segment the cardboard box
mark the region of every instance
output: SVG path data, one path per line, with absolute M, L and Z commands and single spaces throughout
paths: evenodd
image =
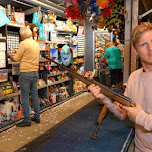
M 25 22 L 24 24 L 25 20 L 25 13 L 21 12 L 14 12 L 14 17 L 16 21 L 17 24 L 23 26 L 25 26 Z

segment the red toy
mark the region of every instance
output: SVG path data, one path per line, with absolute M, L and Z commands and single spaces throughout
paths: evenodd
M 112 15 L 111 9 L 115 4 L 114 0 L 108 0 L 108 4 L 109 3 L 107 7 L 105 8 L 103 12 L 103 16 L 106 17 L 107 15 L 111 17 Z

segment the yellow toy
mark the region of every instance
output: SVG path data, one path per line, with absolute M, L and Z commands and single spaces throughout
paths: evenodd
M 65 30 L 68 31 L 72 31 L 72 27 L 73 25 L 72 21 L 68 19 L 67 21 L 66 19 L 66 23 Z
M 54 23 L 56 26 L 56 13 L 52 11 L 49 11 L 48 18 L 48 22 L 50 23 Z

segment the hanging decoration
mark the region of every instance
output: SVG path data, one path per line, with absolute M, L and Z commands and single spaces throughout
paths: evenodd
M 72 53 L 71 55 L 72 50 L 67 44 L 63 46 L 59 51 L 60 55 L 60 60 L 59 58 L 60 63 L 66 66 L 68 66 L 73 62 L 71 61 Z
M 124 4 L 123 0 L 65 0 L 65 2 L 64 4 L 66 7 L 64 12 L 66 13 L 66 18 L 73 20 L 71 21 L 76 21 L 81 22 L 84 20 L 85 20 L 90 16 L 89 22 L 92 24 L 92 29 L 95 30 L 98 28 L 103 28 L 109 30 L 107 31 L 111 31 L 116 30 L 117 32 L 115 33 L 119 33 L 124 31 L 124 21 L 125 23 L 124 14 Z
M 115 4 L 114 0 L 108 0 L 108 5 L 104 10 L 103 12 L 103 16 L 107 16 L 107 15 L 111 17 L 112 15 L 111 8 L 112 10 L 112 8 Z
M 97 3 L 100 8 L 103 9 L 108 6 L 108 0 L 97 0 Z
M 90 10 L 90 13 L 93 14 L 95 12 L 97 16 L 99 11 L 99 6 L 97 5 L 96 0 L 90 0 L 90 4 L 89 2 L 88 6 Z

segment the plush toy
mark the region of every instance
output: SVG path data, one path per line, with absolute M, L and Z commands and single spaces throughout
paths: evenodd
M 66 24 L 65 29 L 67 31 L 72 31 L 72 27 L 73 23 L 72 24 L 71 20 L 67 19 L 69 20 L 66 20 Z
M 37 34 L 38 26 L 37 28 L 36 24 L 32 23 L 29 23 L 29 26 L 32 32 L 32 35 L 34 40 L 38 40 L 38 32 Z
M 85 2 L 83 1 L 79 1 L 78 4 L 79 4 L 79 8 L 81 12 L 81 14 L 86 14 L 87 8 L 87 6 Z
M 64 6 L 65 4 L 66 8 L 64 11 L 65 14 L 66 12 L 66 18 L 76 19 L 79 18 L 80 14 L 81 16 L 81 12 L 79 8 L 79 3 L 78 5 L 77 0 L 65 0 Z
M 48 16 L 45 14 L 43 14 L 43 23 L 48 23 Z
M 73 4 L 68 7 L 66 7 L 65 11 L 64 9 L 64 13 L 66 13 L 66 18 L 70 18 L 73 19 L 80 18 L 78 17 L 82 14 L 81 13 L 79 9 L 79 5 L 77 4 Z
M 82 22 L 81 24 L 83 24 L 83 22 L 82 21 L 87 19 L 87 18 L 86 14 L 82 14 L 77 18 L 78 20 L 78 22 Z
M 75 33 L 77 33 L 77 29 L 76 25 L 72 25 L 72 31 Z
M 98 15 L 98 11 L 99 7 L 96 2 L 96 0 L 90 0 L 90 3 L 88 5 L 89 9 L 91 7 L 90 13 L 93 14 L 93 12 L 97 13 L 95 14 Z
M 68 7 L 72 5 L 71 0 L 65 0 L 64 4 L 67 8 Z
M 71 6 L 72 4 L 76 4 L 77 2 L 77 0 L 65 0 L 64 5 L 67 7 Z
M 97 24 L 97 28 L 103 29 L 106 24 L 106 19 L 101 15 L 99 15 L 99 23 Z
M 29 22 L 28 21 L 24 21 L 25 26 L 28 26 L 29 28 Z
M 90 23 L 92 23 L 92 30 L 97 30 L 97 26 L 98 18 L 95 12 L 94 11 L 89 20 Z
M 104 9 L 103 14 L 104 17 L 108 16 L 107 15 L 111 17 L 112 15 L 111 8 L 112 10 L 112 8 L 115 4 L 114 0 L 108 0 L 108 6 Z
M 97 3 L 101 10 L 102 9 L 103 9 L 108 6 L 108 0 L 97 0 Z
M 60 60 L 61 64 L 62 64 L 66 66 L 70 66 L 68 65 L 72 64 L 71 57 L 72 59 L 72 52 L 71 54 L 72 49 L 69 49 L 71 48 L 67 45 L 65 45 L 61 48 L 63 49 L 60 49 L 60 58 L 61 62 Z
M 56 16 L 55 12 L 51 11 L 49 11 L 48 18 L 48 22 L 50 23 L 54 23 L 56 26 Z

